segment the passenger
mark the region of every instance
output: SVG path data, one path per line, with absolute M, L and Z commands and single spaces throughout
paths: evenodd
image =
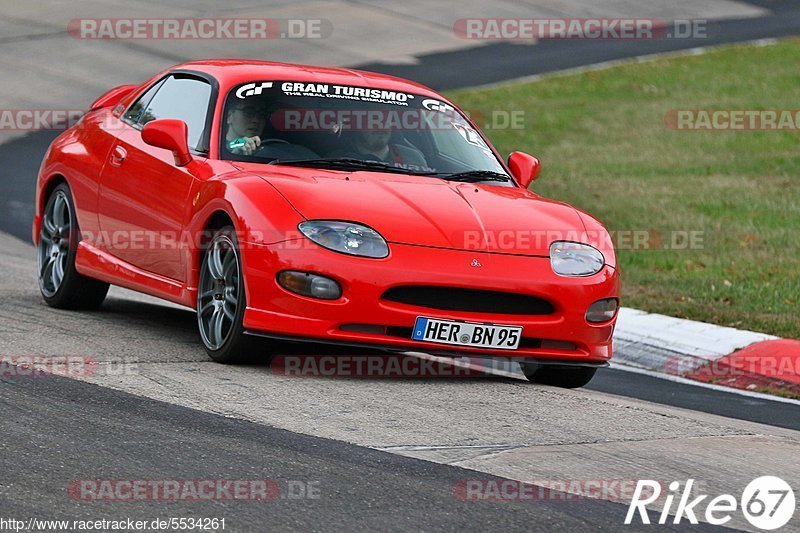
M 405 168 L 416 170 L 429 170 L 425 156 L 418 150 L 406 145 L 391 143 L 391 131 L 385 130 L 362 130 L 353 132 L 349 149 L 336 154 L 337 156 L 389 163 Z

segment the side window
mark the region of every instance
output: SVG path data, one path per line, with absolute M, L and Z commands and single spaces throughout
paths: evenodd
M 159 88 L 162 85 L 163 81 L 159 81 L 147 90 L 129 109 L 123 118 L 128 122 L 134 124 L 138 124 L 144 110 Z
M 188 126 L 188 143 L 190 147 L 197 148 L 205 128 L 212 88 L 210 84 L 204 81 L 193 78 L 169 76 L 163 83 L 138 117 L 138 124 L 143 125 L 152 120 L 164 118 L 179 119 L 184 121 Z

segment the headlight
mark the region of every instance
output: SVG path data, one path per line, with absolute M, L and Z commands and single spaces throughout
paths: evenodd
M 388 256 L 389 252 L 388 245 L 381 235 L 371 228 L 357 223 L 325 220 L 303 222 L 298 226 L 299 230 L 308 238 L 317 244 L 328 249 L 338 252 L 353 255 L 374 258 L 383 258 Z
M 550 246 L 550 255 L 551 265 L 554 272 L 559 275 L 573 277 L 589 276 L 595 274 L 601 270 L 604 265 L 604 258 L 601 252 L 594 248 L 588 245 L 578 243 L 562 241 L 555 241 Z

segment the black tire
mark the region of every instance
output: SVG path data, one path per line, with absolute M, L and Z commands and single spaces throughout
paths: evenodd
M 529 381 L 542 384 L 566 388 L 579 388 L 588 384 L 594 376 L 597 370 L 596 368 L 575 366 L 541 365 L 533 363 L 520 363 L 520 367 Z
M 49 306 L 61 309 L 84 310 L 96 309 L 101 306 L 108 292 L 109 284 L 80 274 L 75 267 L 75 259 L 81 233 L 78 224 L 75 206 L 69 186 L 64 182 L 55 187 L 48 197 L 45 205 L 37 250 L 37 269 L 40 291 L 44 300 Z M 59 216 L 58 220 L 52 216 L 57 208 Z
M 230 225 L 215 231 L 203 255 L 198 284 L 197 311 L 198 326 L 201 339 L 209 357 L 218 363 L 235 364 L 269 360 L 269 354 L 264 352 L 264 347 L 258 338 L 246 335 L 243 324 L 246 301 L 240 254 L 234 229 Z M 218 249 L 225 249 L 225 255 L 221 260 L 222 276 L 212 274 L 211 256 Z M 220 313 L 221 326 L 217 331 L 221 334 L 219 339 L 215 332 L 213 316 L 207 316 L 209 312 L 213 315 Z M 235 311 L 228 295 L 231 287 L 236 290 Z M 224 269 L 233 267 L 232 258 L 235 258 L 236 275 L 226 275 Z M 214 291 L 209 300 L 208 291 Z M 230 259 L 227 254 L 233 254 Z M 229 322 L 226 328 L 225 322 Z

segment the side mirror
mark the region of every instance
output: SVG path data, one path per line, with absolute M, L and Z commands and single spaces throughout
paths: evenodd
M 156 119 L 145 124 L 142 130 L 142 140 L 149 145 L 171 151 L 174 155 L 175 165 L 180 167 L 185 166 L 192 161 L 192 157 L 189 151 L 188 144 L 188 127 L 184 121 L 175 119 Z
M 508 160 L 508 165 L 510 170 L 521 186 L 527 189 L 532 182 L 538 178 L 541 168 L 540 160 L 535 157 L 523 152 L 515 151 L 510 154 Z

